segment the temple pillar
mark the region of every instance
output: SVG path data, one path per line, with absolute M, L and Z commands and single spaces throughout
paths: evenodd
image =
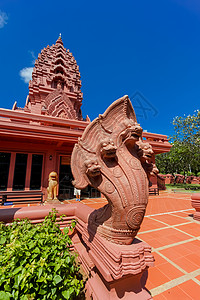
M 8 182 L 7 187 L 7 191 L 12 191 L 13 183 L 14 176 L 15 164 L 16 154 L 17 153 L 13 152 L 11 154 L 10 164 L 9 171 Z

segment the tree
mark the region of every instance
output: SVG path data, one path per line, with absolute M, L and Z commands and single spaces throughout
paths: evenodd
M 192 115 L 181 117 L 175 117 L 173 121 L 174 128 L 175 134 L 170 138 L 172 145 L 170 152 L 162 154 L 156 156 L 156 162 L 157 166 L 162 173 L 172 173 L 170 174 L 179 173 L 186 173 L 191 172 L 196 175 L 200 170 L 200 111 L 198 110 Z

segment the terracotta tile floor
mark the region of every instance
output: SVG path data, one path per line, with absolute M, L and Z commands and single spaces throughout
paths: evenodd
M 177 193 L 172 193 L 164 191 L 158 195 L 149 197 L 149 201 L 144 219 L 137 237 L 146 242 L 152 246 L 152 252 L 155 258 L 155 266 L 148 269 L 148 277 L 146 287 L 152 295 L 153 299 L 160 300 L 200 300 L 200 222 L 193 220 L 192 215 L 194 211 L 191 206 L 191 194 Z M 93 208 L 98 208 L 104 206 L 107 202 L 105 198 L 97 199 L 85 199 L 80 202 Z M 65 204 L 75 202 L 75 200 L 64 200 Z

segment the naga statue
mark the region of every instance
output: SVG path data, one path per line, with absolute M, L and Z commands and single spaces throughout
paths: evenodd
M 144 216 L 148 201 L 149 189 L 149 176 L 153 173 L 157 173 L 157 169 L 154 163 L 154 154 L 152 148 L 147 142 L 142 140 L 142 128 L 137 122 L 134 110 L 128 96 L 124 96 L 111 104 L 105 112 L 89 124 L 73 150 L 71 160 L 71 166 L 73 175 L 75 179 L 73 183 L 76 188 L 83 189 L 89 185 L 100 191 L 106 198 L 109 202 L 103 207 L 93 211 L 89 217 L 88 224 L 88 231 L 91 235 L 97 233 L 106 239 L 114 243 L 123 244 L 131 244 L 139 229 Z

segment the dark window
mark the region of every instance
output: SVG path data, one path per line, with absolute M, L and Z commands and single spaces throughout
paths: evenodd
M 43 159 L 43 155 L 41 155 L 33 154 L 32 157 L 31 177 L 30 184 L 30 189 L 33 190 L 37 190 L 41 188 L 41 181 L 42 169 Z
M 56 74 L 64 74 L 63 70 L 61 68 L 57 68 L 54 72 Z
M 62 164 L 62 156 L 61 158 L 60 165 L 59 182 L 59 198 L 62 199 L 69 199 L 74 197 L 74 188 L 72 184 L 73 176 L 71 170 L 70 165 L 65 164 Z
M 16 155 L 15 168 L 14 175 L 13 186 L 13 190 L 23 190 L 25 187 L 26 169 L 27 165 L 27 156 L 29 155 L 25 154 L 17 153 Z
M 6 190 L 7 188 L 8 177 L 9 171 L 10 161 L 11 153 L 4 153 L 0 152 L 0 190 Z

